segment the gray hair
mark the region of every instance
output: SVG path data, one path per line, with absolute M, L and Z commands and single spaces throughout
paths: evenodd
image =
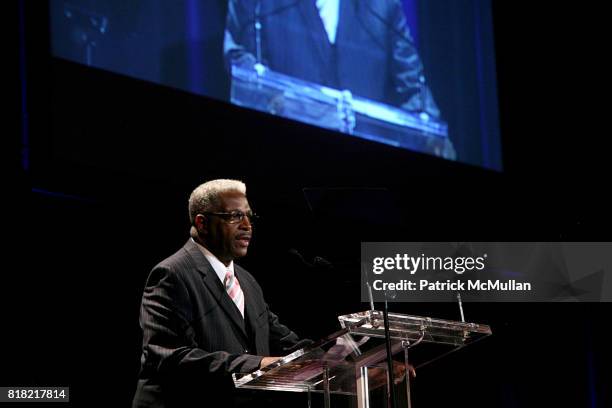
M 191 224 L 194 225 L 196 215 L 213 210 L 218 203 L 218 196 L 225 192 L 239 192 L 246 196 L 246 186 L 242 181 L 227 179 L 218 179 L 209 181 L 200 185 L 194 189 L 189 198 L 189 215 Z

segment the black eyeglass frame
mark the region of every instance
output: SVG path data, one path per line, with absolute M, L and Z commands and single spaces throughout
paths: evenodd
M 237 224 L 243 222 L 245 216 L 248 218 L 250 224 L 253 224 L 259 217 L 255 213 L 251 211 L 247 213 L 245 213 L 239 210 L 228 212 L 205 212 L 201 215 L 208 215 L 217 216 L 221 218 L 229 224 Z

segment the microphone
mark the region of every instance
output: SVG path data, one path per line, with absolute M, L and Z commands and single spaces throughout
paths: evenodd
M 375 311 L 375 307 L 374 302 L 372 291 L 372 287 L 370 283 L 367 263 L 363 262 L 362 261 L 361 265 L 365 279 L 366 285 L 367 286 L 368 296 L 370 304 L 370 309 L 371 311 Z
M 393 291 L 387 289 L 384 291 L 385 297 L 385 299 L 388 300 L 393 301 L 397 296 L 397 291 Z
M 333 269 L 333 264 L 324 258 L 319 256 L 315 256 L 312 262 L 308 262 L 300 252 L 296 248 L 291 248 L 288 252 L 298 258 L 301 262 L 301 263 L 310 268 Z
M 313 264 L 316 266 L 322 267 L 326 269 L 330 269 L 333 268 L 333 264 L 324 258 L 317 256 L 315 256 L 313 260 Z

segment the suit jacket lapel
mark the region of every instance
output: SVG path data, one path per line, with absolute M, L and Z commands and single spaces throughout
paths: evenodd
M 255 337 L 257 333 L 257 319 L 262 311 L 262 308 L 260 304 L 256 302 L 256 298 L 254 295 L 254 289 L 246 278 L 241 278 L 244 277 L 242 268 L 235 264 L 235 272 L 245 297 L 245 318 Z
M 324 26 L 317 9 L 314 0 L 306 0 L 299 3 L 299 9 L 305 24 L 303 26 L 308 33 L 324 64 L 328 64 L 331 56 L 331 45 L 327 36 Z
M 339 14 L 336 41 L 336 47 L 338 52 L 340 52 L 345 44 L 352 36 L 356 28 L 354 23 L 358 21 L 354 2 L 345 0 L 340 0 Z M 354 22 L 351 24 L 348 22 Z
M 197 269 L 204 277 L 204 282 L 207 287 L 215 299 L 228 316 L 231 322 L 236 325 L 245 338 L 248 339 L 244 320 L 237 307 L 225 290 L 216 273 L 204 255 L 194 242 L 190 239 L 185 246 L 185 248 L 192 258 Z M 245 298 L 246 301 L 246 293 Z

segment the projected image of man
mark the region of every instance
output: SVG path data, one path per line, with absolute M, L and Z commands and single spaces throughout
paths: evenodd
M 440 117 L 440 112 L 430 89 L 426 86 L 424 68 L 409 29 L 400 0 L 379 0 L 375 1 L 351 0 L 230 0 L 226 25 L 224 48 L 225 63 L 229 66 L 233 63 L 243 66 L 252 66 L 258 62 L 275 71 L 318 84 L 338 89 L 348 89 L 355 95 L 402 108 L 411 112 L 425 113 L 434 118 Z

